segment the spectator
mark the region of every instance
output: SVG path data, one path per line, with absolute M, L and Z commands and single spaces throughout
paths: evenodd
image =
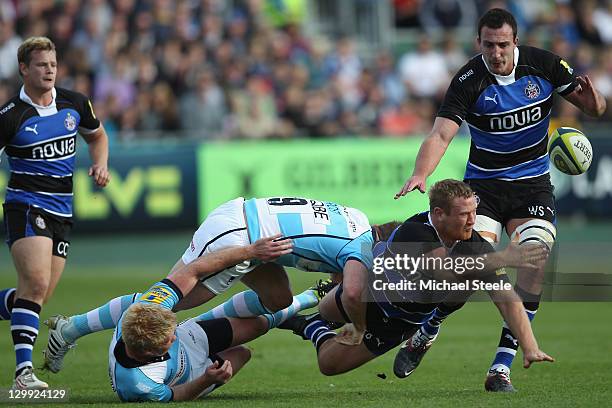
M 247 81 L 245 90 L 235 90 L 232 95 L 232 99 L 233 111 L 235 115 L 236 127 L 236 133 L 238 137 L 258 139 L 274 136 L 278 121 L 277 112 L 274 99 L 270 87 L 266 82 L 265 78 L 258 76 L 251 76 Z
M 8 80 L 14 78 L 17 74 L 17 68 L 18 66 L 16 57 L 18 48 L 22 41 L 19 35 L 16 34 L 14 28 L 14 22 L 11 20 L 5 19 L 0 21 L 0 61 L 3 61 L 0 65 L 0 80 Z M 9 98 L 0 100 L 0 104 L 3 102 Z
M 182 128 L 190 134 L 205 139 L 217 138 L 224 135 L 227 110 L 225 96 L 219 85 L 215 80 L 213 72 L 209 70 L 204 70 L 198 75 L 195 90 L 182 96 L 180 102 L 180 107 L 182 123 Z
M 450 80 L 449 73 L 446 67 L 446 61 L 441 53 L 433 49 L 430 39 L 426 36 L 422 36 L 419 42 L 417 50 L 413 52 L 408 52 L 401 57 L 398 68 L 401 78 L 407 88 L 410 95 L 419 98 L 431 98 L 440 99 Z
M 417 49 L 398 58 L 390 51 L 364 50 L 354 37 L 342 36 L 335 42 L 302 29 L 304 14 L 296 13 L 296 19 L 281 15 L 283 9 L 261 0 L 164 0 L 18 1 L 0 0 L 0 60 L 14 59 L 16 45 L 24 36 L 53 34 L 58 47 L 58 83 L 69 88 L 80 86 L 92 89 L 97 105 L 103 104 L 109 123 L 114 123 L 121 138 L 132 137 L 158 123 L 165 128 L 190 129 L 188 134 L 201 137 L 194 129 L 204 125 L 211 127 L 210 137 L 222 135 L 248 137 L 239 130 L 237 118 L 245 116 L 235 101 L 253 101 L 253 95 L 245 90 L 248 78 L 257 77 L 267 91 L 255 97 L 265 101 L 265 118 L 273 118 L 276 128 L 261 126 L 268 129 L 257 137 L 297 135 L 332 136 L 344 133 L 380 133 L 389 131 L 388 120 L 408 105 L 416 109 L 409 116 L 422 116 L 431 102 L 438 104 L 451 74 L 456 72 L 466 57 L 464 50 L 471 54 L 472 37 L 462 37 L 461 29 L 472 17 L 474 5 L 485 8 L 499 4 L 514 11 L 525 26 L 538 27 L 521 38 L 521 43 L 533 45 L 551 42 L 553 53 L 564 55 L 577 72 L 590 74 L 605 91 L 610 74 L 603 57 L 604 44 L 610 44 L 610 1 L 574 0 L 531 2 L 527 0 L 434 0 L 393 0 L 397 21 L 403 26 L 420 27 L 419 14 L 428 21 L 424 28 L 438 27 L 435 37 L 421 38 Z M 152 117 L 154 98 L 176 101 L 181 109 L 174 119 Z M 0 65 L 0 79 L 14 93 L 15 63 Z M 214 90 L 202 91 L 200 80 L 203 69 Z M 430 42 L 444 32 L 442 47 L 436 47 Z M 278 16 L 270 20 L 270 6 Z M 158 87 L 155 97 L 153 90 L 158 82 L 167 84 Z M 459 31 L 448 31 L 447 27 L 457 27 Z

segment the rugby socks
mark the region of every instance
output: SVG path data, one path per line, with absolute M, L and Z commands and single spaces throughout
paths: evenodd
M 492 371 L 500 371 L 506 373 L 510 372 L 511 366 L 519 346 L 518 341 L 514 336 L 508 327 L 506 322 L 504 322 L 495 357 L 490 369 Z M 530 322 L 534 319 L 536 313 L 539 307 L 539 303 L 540 295 L 529 294 L 515 285 L 515 291 L 523 300 L 523 305 L 524 307 Z
M 8 288 L 0 291 L 0 320 L 11 320 L 11 311 L 13 307 L 14 299 L 15 294 L 16 290 L 15 288 Z
M 11 331 L 16 357 L 16 362 L 15 377 L 19 376 L 26 368 L 33 367 L 32 358 L 33 347 L 39 331 L 39 316 L 41 309 L 41 305 L 31 301 L 23 299 L 16 299 L 12 310 L 11 321 Z
M 73 343 L 79 338 L 88 334 L 108 329 L 115 328 L 123 313 L 140 297 L 141 293 L 134 293 L 115 298 L 103 305 L 97 308 L 83 314 L 73 316 L 69 318 L 69 323 L 63 326 L 61 332 L 63 338 L 69 343 Z
M 322 320 L 312 320 L 304 329 L 303 337 L 310 339 L 313 344 L 318 352 L 323 343 L 332 338 L 338 335 L 328 327 L 326 322 Z
M 292 317 L 300 311 L 316 306 L 318 304 L 318 300 L 313 290 L 309 289 L 296 296 L 294 295 L 292 304 L 286 308 L 276 312 L 262 315 L 268 320 L 268 329 L 274 328 L 281 324 L 288 319 Z
M 274 313 L 270 312 L 262 303 L 257 293 L 251 290 L 241 292 L 235 295 L 224 303 L 197 317 L 196 320 L 209 320 L 219 318 L 235 317 L 238 318 L 253 317 L 263 315 L 269 320 L 270 328 L 275 327 L 288 317 L 282 318 L 281 313 L 294 314 L 301 310 L 316 306 L 319 301 L 315 292 L 311 288 L 293 298 L 292 305 L 285 309 Z M 282 321 L 270 322 L 272 320 L 282 319 Z M 292 307 L 294 309 L 289 311 Z
M 439 331 L 440 327 L 442 323 L 449 315 L 458 310 L 465 304 L 463 303 L 456 305 L 449 305 L 442 303 L 435 308 L 433 315 L 429 319 L 429 320 L 422 324 L 419 330 L 422 335 L 427 337 L 427 340 L 430 340 L 436 337 Z

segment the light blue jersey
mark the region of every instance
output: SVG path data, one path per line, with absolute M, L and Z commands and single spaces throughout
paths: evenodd
M 341 273 L 348 259 L 354 259 L 362 263 L 369 269 L 372 264 L 372 253 L 373 237 L 367 216 L 358 210 L 327 201 L 293 197 L 271 197 L 273 198 L 251 199 L 244 202 L 244 209 L 251 242 L 280 233 L 284 237 L 294 242 L 293 253 L 280 258 L 275 262 L 285 266 L 294 267 L 302 270 L 335 273 Z
M 120 319 L 114 333 L 109 350 L 109 374 L 111 378 L 111 385 L 122 401 L 158 401 L 167 402 L 172 400 L 173 394 L 171 387 L 188 382 L 201 375 L 212 362 L 208 357 L 208 347 L 206 333 L 196 324 L 187 324 L 179 326 L 175 332 L 177 339 L 166 354 L 148 363 L 141 363 L 128 357 L 125 352 L 125 346 L 121 337 L 121 327 L 122 319 Z M 164 280 L 155 284 L 134 303 L 152 303 L 171 310 L 180 299 L 179 291 L 174 286 L 171 281 Z

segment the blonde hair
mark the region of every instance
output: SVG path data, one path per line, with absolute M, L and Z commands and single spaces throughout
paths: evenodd
M 436 182 L 430 189 L 429 194 L 430 211 L 437 207 L 442 208 L 446 214 L 450 213 L 452 201 L 456 198 L 469 198 L 474 196 L 474 192 L 469 185 L 461 181 L 452 179 L 447 179 Z
M 148 303 L 136 303 L 129 307 L 123 315 L 121 327 L 123 340 L 128 348 L 139 354 L 145 353 L 155 355 L 162 355 L 168 342 L 169 338 L 173 335 L 177 325 L 176 316 L 173 312 L 156 304 Z
M 50 39 L 46 37 L 36 36 L 38 37 L 30 37 L 23 42 L 19 47 L 17 53 L 18 63 L 24 63 L 27 67 L 31 60 L 31 55 L 33 51 L 38 50 L 51 51 L 55 51 L 56 48 L 54 43 Z

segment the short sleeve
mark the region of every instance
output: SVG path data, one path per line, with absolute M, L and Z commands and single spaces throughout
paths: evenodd
M 535 48 L 531 48 L 537 53 L 535 56 L 540 62 L 556 92 L 562 96 L 564 96 L 570 93 L 576 88 L 577 84 L 575 73 L 573 68 L 562 58 L 548 51 Z
M 458 72 L 453 78 L 447 91 L 443 102 L 438 112 L 437 116 L 452 120 L 460 126 L 467 116 L 469 109 L 474 103 L 469 90 L 475 87 L 474 81 L 476 80 L 475 68 L 469 67 L 473 64 L 468 64 L 458 71 Z
M 91 133 L 96 130 L 100 127 L 100 122 L 95 115 L 91 101 L 85 95 L 79 94 L 78 106 L 79 110 L 78 111 L 81 117 L 79 128 L 80 132 L 86 134 Z
M 135 384 L 130 386 L 130 390 L 118 388 L 117 392 L 121 400 L 125 402 L 144 402 L 148 401 L 155 402 L 170 402 L 173 398 L 173 391 L 168 385 L 155 382 L 146 378 L 142 378 Z
M 168 279 L 165 279 L 155 284 L 142 294 L 140 298 L 137 299 L 136 303 L 152 303 L 157 304 L 167 309 L 172 310 L 177 303 L 182 299 L 183 295 L 176 285 Z
M 341 250 L 338 255 L 337 261 L 339 265 L 344 265 L 351 259 L 361 262 L 367 269 L 371 269 L 373 262 L 372 248 L 373 244 L 372 232 L 368 231 L 354 239 Z

